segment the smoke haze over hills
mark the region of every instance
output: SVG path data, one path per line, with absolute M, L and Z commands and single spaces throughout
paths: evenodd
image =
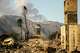
M 45 24 L 43 21 L 43 23 L 39 22 L 34 22 L 30 20 L 27 19 L 28 24 L 28 28 L 31 34 L 35 34 L 35 28 L 32 26 L 37 26 L 35 25 L 40 24 L 41 25 L 41 29 L 42 33 L 43 33 L 47 36 L 48 36 L 53 33 L 57 31 L 59 31 L 59 29 L 62 24 L 57 22 L 54 22 L 50 21 Z M 16 32 L 20 31 L 19 27 L 18 27 L 16 22 L 18 17 L 19 19 L 20 17 L 19 16 L 7 15 L 0 17 L 0 33 L 9 32 Z M 25 30 L 24 29 L 26 28 L 23 28 L 23 33 Z

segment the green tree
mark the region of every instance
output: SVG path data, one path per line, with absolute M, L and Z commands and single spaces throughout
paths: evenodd
M 21 29 L 21 41 L 22 39 L 22 23 L 23 23 L 21 18 L 20 17 L 17 21 L 18 28 L 19 26 Z

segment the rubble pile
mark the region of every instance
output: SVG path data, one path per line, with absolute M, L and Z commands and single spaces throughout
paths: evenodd
M 26 43 L 25 41 L 24 46 L 25 47 L 29 47 L 31 49 L 31 53 L 46 53 L 44 46 L 44 41 L 41 39 L 31 39 Z
M 37 37 L 37 38 L 30 38 L 28 41 L 21 41 L 21 42 L 19 42 L 22 46 L 21 48 L 13 49 L 11 50 L 11 49 L 7 49 L 5 51 L 1 51 L 1 53 L 3 52 L 3 53 L 5 53 L 6 51 L 10 53 L 48 53 L 50 51 L 50 52 L 55 52 L 53 51 L 55 49 L 59 47 L 60 43 L 59 43 L 60 41 L 56 40 L 56 41 L 44 40 L 42 37 Z M 57 45 L 57 46 L 56 46 Z M 51 49 L 50 49 L 51 48 Z M 52 50 L 53 49 L 53 50 Z

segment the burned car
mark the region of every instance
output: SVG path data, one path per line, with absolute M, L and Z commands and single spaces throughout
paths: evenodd
M 12 34 L 3 34 L 1 35 L 0 36 L 0 48 L 9 48 L 7 49 L 12 48 L 21 48 L 23 46 L 17 42 L 13 36 L 10 35 Z

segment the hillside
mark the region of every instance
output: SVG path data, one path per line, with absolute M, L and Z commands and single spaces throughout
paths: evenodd
M 57 31 L 59 31 L 60 27 L 62 24 L 57 22 L 49 21 L 46 22 L 46 25 L 44 22 L 38 23 L 40 22 L 34 22 L 28 19 L 27 18 L 28 25 L 27 23 L 29 31 L 31 34 L 35 34 L 35 30 L 34 26 L 38 24 L 42 25 L 41 26 L 41 31 L 44 35 L 45 33 L 45 37 L 46 35 L 47 37 L 51 34 Z M 3 15 L 5 16 L 0 17 L 0 33 L 11 32 L 16 32 L 20 31 L 19 27 L 17 26 L 17 22 L 16 24 L 18 18 L 20 18 L 20 16 L 7 15 Z M 23 22 L 23 31 L 25 31 L 25 26 Z M 23 21 L 25 20 L 23 19 L 22 17 Z

